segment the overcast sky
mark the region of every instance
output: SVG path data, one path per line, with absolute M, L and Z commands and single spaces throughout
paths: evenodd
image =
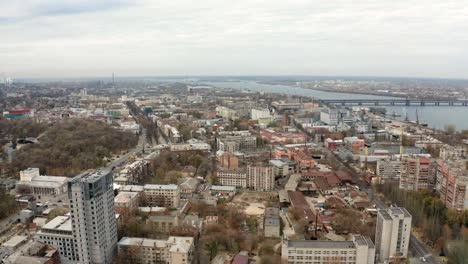
M 197 0 L 24 0 L 0 0 L 0 71 L 14 77 L 67 77 L 110 76 L 113 71 L 117 76 L 160 75 L 347 75 L 372 76 L 445 77 L 468 78 L 468 6 L 466 1 L 412 0 L 348 0 L 344 1 L 330 0 Z

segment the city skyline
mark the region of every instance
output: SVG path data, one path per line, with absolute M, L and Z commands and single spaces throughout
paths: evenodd
M 0 1 L 0 8 L 5 11 L 0 15 L 0 33 L 6 41 L 0 43 L 0 56 L 4 62 L 0 71 L 13 78 L 86 77 L 107 76 L 116 71 L 122 76 L 274 75 L 385 76 L 449 78 L 468 78 L 468 54 L 465 50 L 468 40 L 462 26 L 468 23 L 467 8 L 461 0 L 448 3 L 409 1 L 378 2 L 364 1 L 349 3 L 330 3 L 323 1 L 295 1 L 286 3 L 259 1 L 205 1 L 195 4 L 190 1 L 162 2 L 121 0 L 115 1 L 40 1 L 30 0 L 21 4 L 8 1 Z

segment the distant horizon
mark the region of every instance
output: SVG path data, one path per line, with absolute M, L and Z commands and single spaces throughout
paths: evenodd
M 341 79 L 350 80 L 354 79 L 359 80 L 382 80 L 380 81 L 389 80 L 428 80 L 441 81 L 445 80 L 450 81 L 468 81 L 468 78 L 429 77 L 407 76 L 391 76 L 353 75 L 304 75 L 300 74 L 296 75 L 292 74 L 276 75 L 197 75 L 118 75 L 114 74 L 115 81 L 125 81 L 133 79 L 136 80 L 142 80 L 147 78 L 162 79 L 226 79 L 243 80 L 255 81 L 255 79 L 264 80 L 269 79 L 273 81 L 310 81 L 323 79 L 323 80 L 327 79 L 334 80 Z M 13 81 L 26 82 L 40 82 L 73 81 L 87 81 L 112 80 L 112 73 L 108 76 L 103 75 L 99 76 L 63 77 L 20 77 L 16 78 L 9 76 L 0 76 L 0 78 L 8 77 L 13 79 Z

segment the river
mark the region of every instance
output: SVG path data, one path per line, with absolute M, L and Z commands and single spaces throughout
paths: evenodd
M 388 115 L 394 112 L 401 115 L 398 119 L 404 120 L 407 114 L 409 120 L 416 120 L 416 108 L 418 113 L 419 121 L 427 123 L 430 128 L 443 129 L 449 125 L 455 125 L 457 130 L 468 129 L 468 107 L 458 106 L 386 106 Z M 393 98 L 395 97 L 347 93 L 327 92 L 303 88 L 296 86 L 264 84 L 253 81 L 234 81 L 212 82 L 207 81 L 203 83 L 216 87 L 249 90 L 259 92 L 276 93 L 289 95 L 308 96 L 320 99 L 376 99 Z

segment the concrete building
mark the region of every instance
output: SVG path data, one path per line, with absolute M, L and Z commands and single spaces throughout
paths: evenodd
M 162 240 L 141 238 L 123 237 L 118 244 L 119 251 L 129 251 L 128 257 L 132 257 L 132 263 L 139 263 L 143 264 L 150 263 L 181 264 L 189 264 L 194 262 L 194 237 L 179 237 L 171 236 L 166 240 Z
M 356 137 L 345 137 L 343 140 L 346 147 L 356 154 L 364 147 L 365 141 Z
M 439 157 L 443 160 L 455 160 L 462 159 L 468 156 L 467 152 L 468 152 L 467 148 L 465 147 L 456 147 L 448 145 L 444 145 L 440 148 Z
M 118 177 L 123 177 L 127 178 L 127 183 L 124 185 L 131 184 L 138 184 L 142 181 L 143 177 L 149 173 L 149 170 L 150 162 L 146 160 L 137 160 L 132 163 L 126 166 L 119 172 Z
M 400 180 L 401 170 L 401 161 L 398 159 L 391 159 L 390 157 L 386 157 L 386 158 L 379 160 L 377 160 L 376 171 L 377 176 L 381 178 L 381 180 L 386 181 L 398 181 Z
M 378 210 L 375 241 L 376 241 L 376 250 L 377 260 L 381 263 L 407 257 L 408 250 L 410 239 L 411 225 L 412 217 L 405 208 L 392 207 L 387 209 Z
M 231 170 L 221 169 L 217 171 L 217 177 L 219 184 L 226 186 L 233 186 L 241 188 L 247 188 L 247 174 L 246 170 L 239 169 L 235 170 Z
M 267 237 L 280 237 L 280 222 L 279 209 L 274 207 L 267 207 L 265 210 L 263 226 L 264 236 Z
M 161 206 L 173 208 L 177 208 L 180 203 L 180 186 L 173 184 L 167 185 L 163 185 L 147 184 L 143 186 L 146 197 L 150 206 Z
M 38 200 L 42 200 L 46 199 L 66 193 L 67 187 L 67 177 L 54 176 L 46 176 L 40 175 L 39 168 L 29 168 L 20 172 L 20 181 L 16 185 L 17 192 L 26 193 L 34 195 Z
M 435 188 L 440 198 L 445 204 L 449 208 L 454 208 L 458 210 L 468 210 L 468 170 L 466 170 L 464 160 L 450 162 L 448 161 L 438 161 L 437 166 L 436 179 L 436 183 Z
M 296 164 L 294 161 L 284 158 L 282 159 L 273 159 L 269 161 L 269 164 L 274 167 L 274 172 L 275 176 L 285 176 L 296 172 Z
M 195 192 L 197 187 L 199 183 L 197 179 L 189 177 L 181 179 L 183 181 L 179 184 L 180 190 L 181 198 L 187 199 L 187 198 L 191 197 L 194 192 Z
M 354 236 L 352 241 L 328 241 L 306 240 L 283 240 L 282 251 L 282 259 L 283 263 L 293 264 L 316 263 L 326 264 L 327 263 L 367 264 L 375 264 L 375 247 L 370 238 L 363 236 Z
M 338 119 L 338 110 L 336 109 L 325 109 L 320 112 L 320 121 L 328 125 L 337 125 L 339 120 Z
M 236 110 L 223 106 L 217 106 L 215 110 L 216 112 L 216 116 L 222 117 L 222 118 L 230 120 L 235 120 L 239 118 Z
M 301 174 L 291 174 L 284 188 L 285 191 L 296 191 L 297 188 L 301 181 Z
M 217 171 L 217 178 L 220 185 L 229 186 L 233 186 L 241 188 L 250 188 L 259 191 L 270 191 L 274 189 L 275 173 L 274 168 L 270 166 L 256 165 L 248 165 L 246 171 L 245 169 L 231 170 L 221 169 Z
M 221 133 L 219 138 L 217 138 L 217 148 L 222 151 L 229 152 L 245 151 L 254 150 L 257 145 L 257 136 L 251 135 L 249 131 L 230 131 Z
M 116 252 L 117 240 L 117 227 L 114 204 L 113 179 L 111 171 L 103 170 L 88 171 L 72 179 L 68 182 L 68 193 L 70 204 L 72 228 L 75 241 L 75 256 L 78 260 L 80 264 L 103 264 L 112 263 L 114 257 Z
M 251 119 L 255 120 L 267 118 L 271 118 L 271 113 L 269 109 L 257 109 L 253 108 L 252 110 L 251 108 L 251 114 L 250 112 Z
M 139 194 L 138 192 L 119 192 L 117 196 L 115 196 L 114 200 L 114 204 L 116 212 L 116 213 L 121 214 L 125 214 L 130 212 L 133 210 L 138 208 L 138 204 Z
M 324 142 L 324 146 L 328 149 L 332 151 L 334 151 L 340 146 L 344 144 L 343 140 L 335 140 L 330 138 L 326 138 Z
M 270 191 L 274 189 L 275 177 L 274 171 L 273 167 L 269 166 L 257 165 L 247 165 L 247 188 L 253 189 L 257 191 Z
M 79 259 L 78 253 L 75 248 L 76 244 L 75 240 L 73 236 L 72 224 L 71 220 L 69 216 L 57 216 L 42 227 L 40 231 L 37 232 L 35 236 L 36 240 L 53 247 L 59 252 L 60 261 L 65 264 L 70 263 L 78 263 Z
M 233 154 L 229 152 L 224 152 L 220 151 L 218 152 L 222 152 L 218 154 L 220 155 L 217 154 L 217 159 L 220 164 L 220 166 L 226 169 L 233 170 L 238 169 L 239 165 L 239 159 Z
M 428 158 L 422 157 L 404 157 L 401 163 L 400 189 L 411 190 L 415 190 L 432 189 L 434 186 L 436 177 L 435 162 Z

